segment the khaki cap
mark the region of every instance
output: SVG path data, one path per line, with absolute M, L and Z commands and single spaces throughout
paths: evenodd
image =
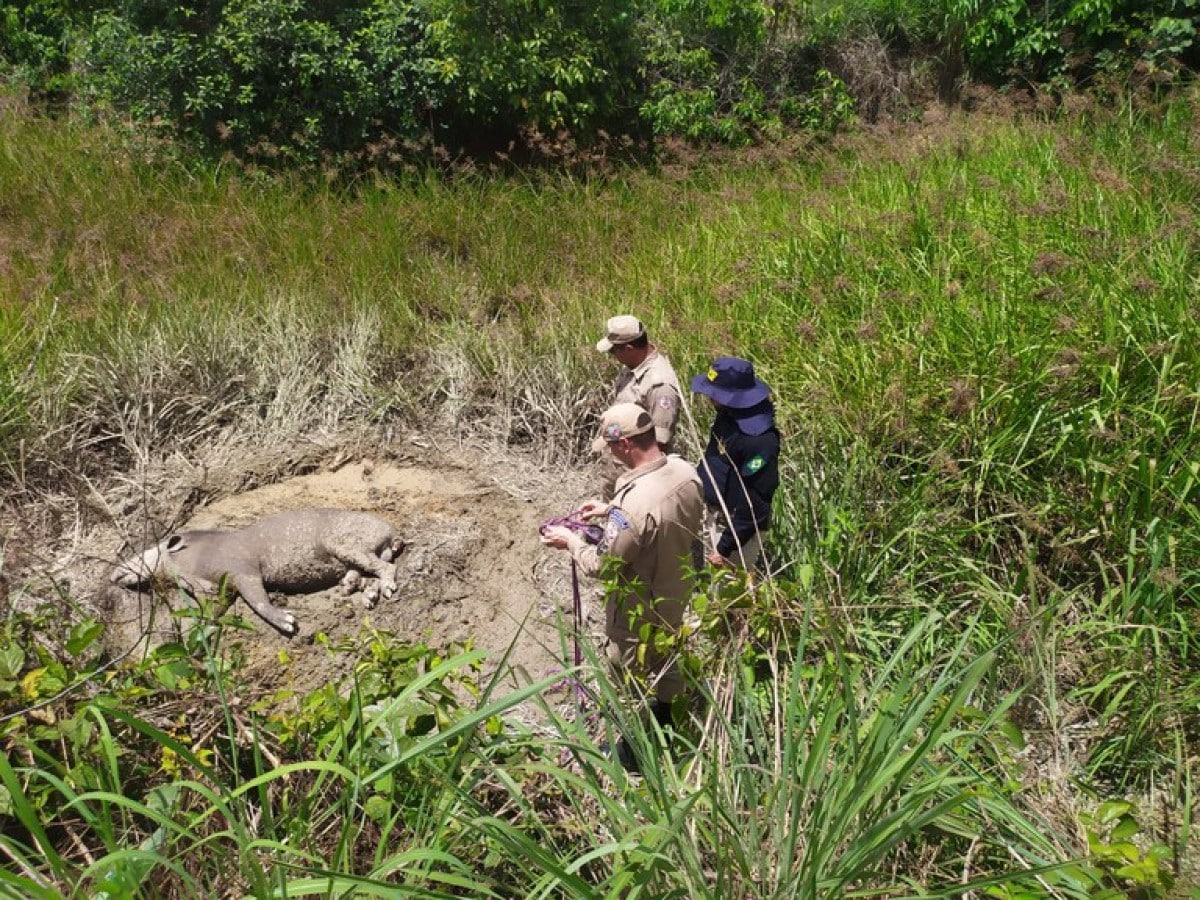
M 630 343 L 646 334 L 642 325 L 634 315 L 618 315 L 608 319 L 606 324 L 607 332 L 606 336 L 596 343 L 596 348 L 599 352 L 606 353 L 610 352 L 614 346 Z
M 655 426 L 648 412 L 636 403 L 619 403 L 609 408 L 601 417 L 599 434 L 592 444 L 593 450 L 598 453 L 602 452 L 607 444 L 614 443 L 622 439 L 651 431 Z

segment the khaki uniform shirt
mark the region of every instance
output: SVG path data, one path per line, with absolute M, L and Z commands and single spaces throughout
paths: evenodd
M 704 505 L 701 484 L 693 466 L 677 456 L 669 456 L 625 472 L 618 480 L 607 518 L 604 538 L 596 545 L 588 545 L 580 535 L 572 535 L 567 544 L 574 559 L 585 573 L 596 577 L 607 559 L 615 558 L 621 561 L 617 579 L 621 590 L 606 603 L 606 633 L 613 641 L 637 635 L 641 624 L 648 622 L 674 632 L 681 626 L 683 613 L 692 591 L 693 544 L 700 538 Z
M 624 368 L 616 379 L 614 403 L 629 402 L 637 403 L 649 412 L 655 425 L 656 439 L 660 446 L 669 450 L 672 446 L 681 408 L 682 394 L 677 376 L 667 357 L 654 349 L 641 364 L 632 369 Z

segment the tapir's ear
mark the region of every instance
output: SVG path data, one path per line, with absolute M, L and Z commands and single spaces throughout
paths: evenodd
M 174 553 L 184 549 L 187 545 L 185 539 L 180 534 L 172 534 L 164 544 L 168 553 Z

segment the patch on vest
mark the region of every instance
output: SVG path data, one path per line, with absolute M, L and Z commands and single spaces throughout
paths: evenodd
M 757 473 L 765 464 L 766 461 L 762 455 L 757 455 L 747 461 L 743 467 L 743 473 L 751 475 Z

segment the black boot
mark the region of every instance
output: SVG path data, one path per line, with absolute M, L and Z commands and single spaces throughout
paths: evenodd
M 673 703 L 664 701 L 654 701 L 651 707 L 652 716 L 661 730 L 664 749 L 668 751 L 672 749 L 676 732 L 673 713 Z
M 673 703 L 666 701 L 655 700 L 651 707 L 652 714 L 659 726 L 669 737 L 669 733 L 674 730 Z
M 637 774 L 641 774 L 641 765 L 633 748 L 626 738 L 621 737 L 618 742 L 616 748 L 616 755 L 618 760 L 624 769 L 630 773 Z
M 666 747 L 670 748 L 673 740 L 674 732 L 673 707 L 670 702 L 655 700 L 650 707 L 650 712 L 661 730 L 665 741 Z M 616 745 L 616 757 L 626 771 L 635 774 L 641 774 L 642 770 L 640 762 L 632 745 L 625 737 L 621 737 Z

